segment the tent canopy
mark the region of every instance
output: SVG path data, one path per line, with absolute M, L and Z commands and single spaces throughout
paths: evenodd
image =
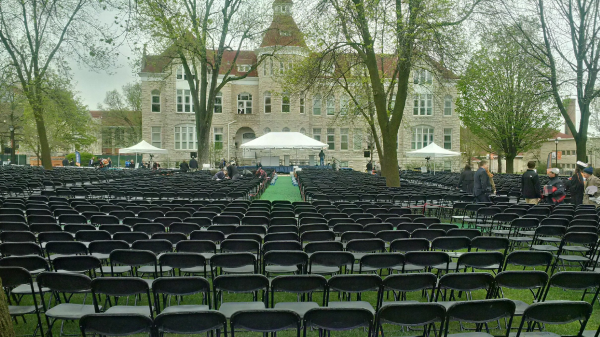
M 429 157 L 434 158 L 447 157 L 460 156 L 461 154 L 460 152 L 456 152 L 444 149 L 439 146 L 433 142 L 425 147 L 421 149 L 405 153 L 407 156 L 424 158 Z
M 327 149 L 328 145 L 298 132 L 269 132 L 267 134 L 241 145 L 242 148 L 247 149 L 254 150 L 277 149 L 309 149 L 316 150 Z
M 169 152 L 165 149 L 161 149 L 154 146 L 150 144 L 143 140 L 141 142 L 135 145 L 128 148 L 125 148 L 119 149 L 119 154 L 124 153 L 131 153 L 152 154 L 165 154 Z

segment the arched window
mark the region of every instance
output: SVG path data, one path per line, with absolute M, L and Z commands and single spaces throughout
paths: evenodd
M 313 97 L 313 115 L 321 115 L 321 95 L 318 94 Z
M 151 91 L 151 111 L 153 112 L 157 112 L 157 113 L 161 112 L 160 92 L 160 91 L 156 89 Z
M 289 113 L 290 111 L 290 97 L 289 93 L 285 92 L 282 95 L 281 108 L 281 112 L 284 113 Z
M 444 116 L 451 116 L 453 111 L 453 100 L 451 95 L 446 95 L 444 99 Z
M 434 128 L 430 126 L 422 125 L 414 128 L 413 129 L 411 145 L 411 149 L 416 150 L 425 147 L 433 142 Z
M 290 129 L 288 127 L 284 127 L 282 130 L 282 132 L 290 132 Z
M 175 150 L 193 150 L 197 149 L 196 133 L 196 129 L 195 125 L 191 124 L 183 124 L 175 126 L 174 131 Z
M 306 129 L 305 128 L 301 128 L 300 131 L 301 134 L 306 135 Z
M 268 91 L 267 90 L 264 94 L 264 112 L 267 113 L 271 113 L 271 93 Z
M 267 127 L 265 128 L 264 129 L 264 134 L 270 133 L 271 131 L 272 130 L 268 127 Z
M 222 113 L 223 103 L 223 97 L 221 92 L 219 92 L 215 95 L 214 104 L 214 113 Z
M 239 94 L 238 95 L 238 114 L 251 114 L 252 112 L 252 95 L 248 93 L 241 93 Z

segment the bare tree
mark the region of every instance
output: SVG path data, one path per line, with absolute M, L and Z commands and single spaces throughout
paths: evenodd
M 68 72 L 67 60 L 75 56 L 86 65 L 98 67 L 107 65 L 111 52 L 117 44 L 113 27 L 98 22 L 98 16 L 102 11 L 113 8 L 113 1 L 81 0 L 1 0 L 0 5 L 0 43 L 5 51 L 0 53 L 0 57 L 6 57 L 10 68 L 15 72 L 22 90 L 32 109 L 44 167 L 48 169 L 52 169 L 51 154 L 45 122 L 43 98 L 43 84 L 51 71 Z M 125 26 L 126 22 L 120 21 L 115 26 Z
M 240 0 L 184 0 L 180 1 L 162 0 L 139 0 L 137 9 L 138 21 L 143 31 L 152 35 L 159 45 L 169 45 L 163 55 L 171 60 L 181 64 L 191 93 L 196 122 L 199 161 L 205 163 L 209 161 L 209 138 L 212 121 L 215 97 L 227 83 L 243 79 L 253 72 L 268 55 L 264 54 L 246 70 L 238 71 L 236 64 L 244 47 L 262 37 L 268 17 L 259 3 Z M 233 58 L 224 62 L 225 53 L 233 53 Z
M 504 9 L 510 24 L 517 23 L 521 34 L 514 39 L 519 43 L 523 51 L 536 59 L 540 65 L 536 68 L 538 75 L 546 80 L 550 85 L 553 98 L 575 140 L 577 148 L 577 160 L 586 161 L 586 147 L 591 114 L 590 105 L 600 94 L 600 89 L 598 85 L 598 74 L 600 70 L 600 1 L 596 0 L 532 0 L 515 2 L 508 0 L 504 0 Z M 563 101 L 565 95 L 576 92 L 580 115 L 578 130 L 575 122 L 569 117 L 566 106 Z M 537 23 L 538 29 L 532 32 L 528 25 L 520 24 L 523 16 Z

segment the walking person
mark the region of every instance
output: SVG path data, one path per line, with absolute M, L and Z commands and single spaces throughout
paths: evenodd
M 473 194 L 476 202 L 490 202 L 489 196 L 492 190 L 490 182 L 490 178 L 488 175 L 488 163 L 485 159 L 479 162 L 479 168 L 474 176 Z
M 557 205 L 562 203 L 566 197 L 565 188 L 563 182 L 559 177 L 560 170 L 557 168 L 552 168 L 548 174 L 550 178 L 549 182 L 544 186 L 543 193 L 545 202 L 551 204 Z
M 373 169 L 373 165 L 371 160 L 367 163 L 366 168 L 368 173 L 371 174 Z
M 325 155 L 323 150 L 321 150 L 319 154 L 320 162 L 320 166 L 324 166 L 324 163 Z
M 180 171 L 186 173 L 184 172 L 188 172 L 189 168 L 190 168 L 187 162 L 185 161 L 187 160 L 184 160 L 180 163 L 179 168 L 180 166 Z
M 596 198 L 600 197 L 600 178 L 599 178 L 593 174 L 593 168 L 589 166 L 584 169 L 582 174 L 585 179 L 585 187 L 583 200 L 583 204 L 591 204 L 597 207 L 600 205 L 596 202 L 589 199 L 592 197 Z
M 471 165 L 466 165 L 463 171 L 460 176 L 458 184 L 458 188 L 467 193 L 472 194 L 473 194 L 474 173 L 471 169 Z
M 527 171 L 522 175 L 521 182 L 521 188 L 522 196 L 524 197 L 527 204 L 538 204 L 541 197 L 541 188 L 540 184 L 539 177 L 535 169 L 536 161 L 529 161 L 527 165 L 528 167 Z
M 196 171 L 198 168 L 198 163 L 194 156 L 189 162 L 189 167 L 191 170 L 192 171 Z
M 582 172 L 588 165 L 580 161 L 577 161 L 576 166 L 575 172 L 574 172 L 572 177 L 569 178 L 566 184 L 566 188 L 569 190 L 571 197 L 571 201 L 576 207 L 582 204 L 584 196 L 583 197 L 584 191 L 584 181 L 583 177 Z
M 65 157 L 62 161 L 62 166 L 64 167 L 69 166 L 69 162 L 67 158 Z

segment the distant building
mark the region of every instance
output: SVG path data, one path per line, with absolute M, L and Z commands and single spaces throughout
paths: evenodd
M 90 152 L 97 155 L 117 155 L 119 149 L 136 144 L 141 140 L 141 113 L 133 111 L 100 111 L 96 110 L 90 112 L 94 126 L 95 134 L 97 141 L 88 148 Z
M 340 167 L 351 167 L 357 170 L 364 170 L 369 159 L 364 153 L 369 147 L 369 131 L 361 116 L 359 122 L 350 123 L 335 116 L 350 102 L 349 98 L 340 89 L 327 97 L 325 92 L 285 93 L 275 79 L 293 66 L 294 62 L 308 56 L 308 50 L 302 34 L 292 16 L 292 0 L 274 0 L 273 5 L 273 20 L 258 49 L 241 51 L 231 76 L 245 74 L 258 61 L 256 57 L 276 51 L 275 56 L 267 59 L 245 79 L 228 83 L 216 97 L 210 138 L 212 143 L 211 160 L 218 160 L 229 155 L 230 159 L 237 159 L 239 165 L 254 165 L 262 157 L 270 154 L 243 150 L 240 145 L 271 131 L 285 132 L 289 131 L 300 132 L 329 145 L 326 155 L 326 164 L 336 158 Z M 197 151 L 196 131 L 194 109 L 188 84 L 181 65 L 164 54 L 144 56 L 140 73 L 142 84 L 142 138 L 155 146 L 169 150 L 169 155 L 155 156 L 156 161 L 174 164 L 190 157 L 190 153 Z M 433 61 L 428 65 L 413 70 L 410 81 L 411 87 L 397 141 L 399 165 L 404 168 L 424 165 L 425 159 L 406 159 L 406 152 L 424 147 L 433 142 L 444 148 L 454 151 L 460 151 L 460 121 L 454 109 L 457 95 L 455 87 L 457 76 Z M 273 151 L 270 156 L 280 156 L 280 163 L 314 164 L 319 160 L 317 151 Z M 461 161 L 459 157 L 437 162 L 445 169 L 458 169 Z M 233 63 L 235 51 L 225 52 L 223 64 Z M 373 158 L 378 161 L 376 153 Z

